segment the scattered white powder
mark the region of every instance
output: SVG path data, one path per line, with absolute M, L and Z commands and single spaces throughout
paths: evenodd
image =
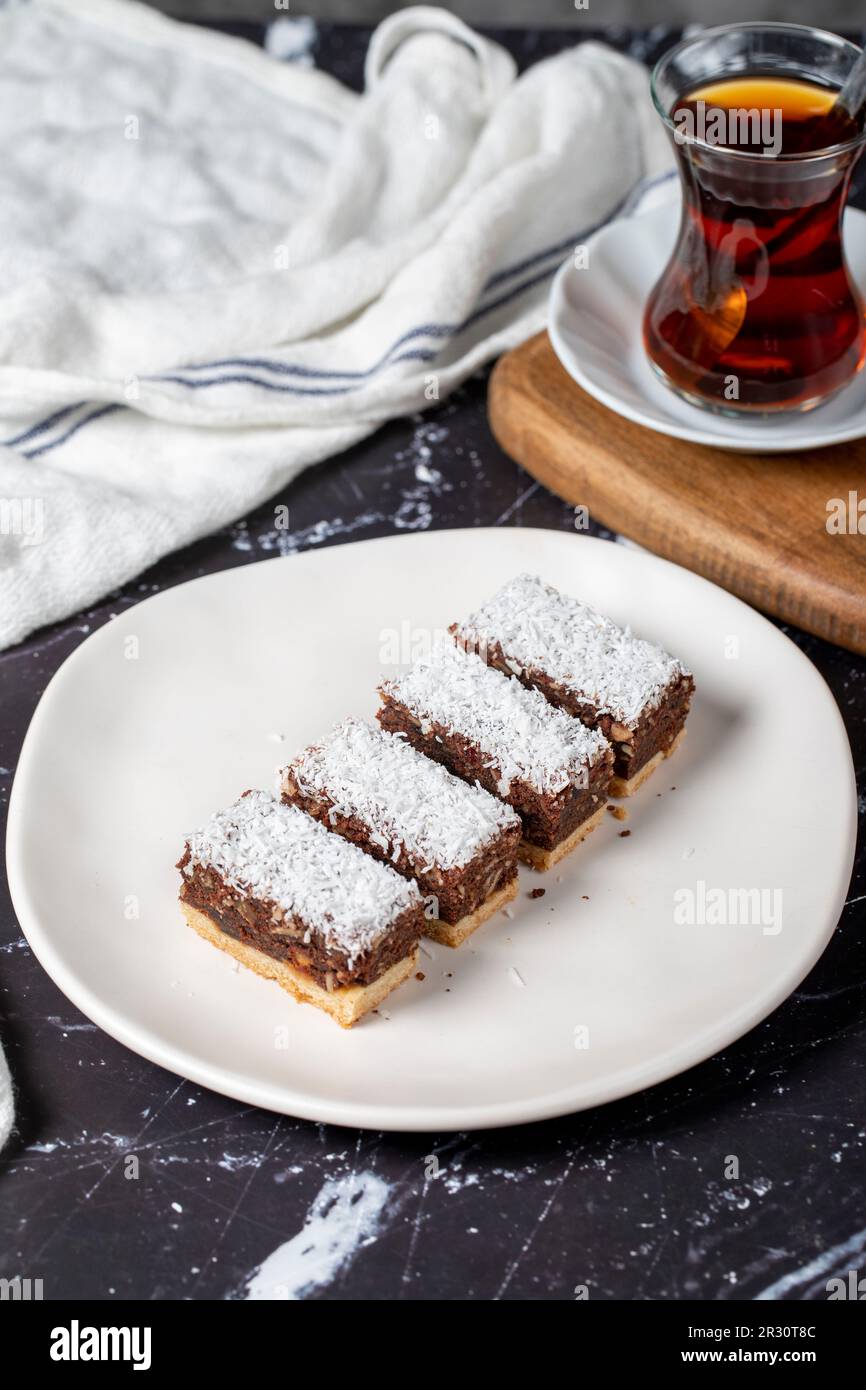
M 458 627 L 458 636 L 478 650 L 498 643 L 515 674 L 543 672 L 576 697 L 633 729 L 644 710 L 657 708 L 670 683 L 686 672 L 681 663 L 657 646 L 634 636 L 591 608 L 545 584 L 539 577 L 525 574 L 514 578 Z
M 467 864 L 507 827 L 519 827 L 520 821 L 515 812 L 480 787 L 467 784 L 410 746 L 406 741 L 358 719 L 346 718 L 322 746 L 309 748 L 284 771 L 293 774 L 302 793 L 328 798 L 335 812 L 356 817 L 372 832 L 383 851 L 397 864 L 404 850 L 416 867 L 449 869 Z
M 246 1295 L 247 1300 L 297 1301 L 318 1288 L 328 1285 L 362 1247 L 374 1241 L 389 1194 L 388 1185 L 373 1172 L 363 1172 L 338 1179 L 330 1178 L 324 1183 L 307 1215 L 303 1229 L 269 1256 L 248 1281 Z
M 257 1152 L 237 1155 L 224 1152 L 222 1156 L 218 1161 L 217 1166 L 229 1172 L 234 1172 L 246 1168 L 258 1168 L 261 1159 Z
M 267 792 L 253 791 L 240 798 L 232 807 L 213 815 L 204 827 L 188 839 L 191 857 L 185 871 L 188 876 L 194 864 L 214 869 L 226 883 L 244 895 L 260 901 L 272 901 L 319 933 L 328 947 L 340 950 L 352 961 L 381 941 L 396 918 L 423 901 L 416 886 L 339 836 L 334 835 L 300 809 L 283 805 Z
M 487 767 L 499 769 L 499 795 L 507 796 L 513 781 L 522 781 L 541 793 L 558 793 L 571 784 L 585 786 L 589 767 L 607 753 L 608 743 L 600 733 L 589 729 L 563 711 L 553 708 L 539 692 L 531 690 L 488 666 L 479 657 L 440 637 L 427 660 L 418 662 L 408 674 L 383 683 L 381 691 L 406 706 L 414 716 L 430 725 L 437 724 L 475 744 L 487 758 Z

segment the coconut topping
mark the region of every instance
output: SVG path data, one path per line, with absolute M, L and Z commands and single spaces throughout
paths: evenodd
M 459 638 L 477 651 L 498 643 L 513 674 L 540 672 L 567 689 L 575 698 L 633 729 L 643 713 L 658 707 L 671 683 L 688 673 L 682 664 L 659 647 L 637 637 L 589 607 L 551 587 L 536 576 L 524 574 L 514 578 L 456 629 Z
M 561 710 L 553 708 L 541 694 L 487 666 L 476 654 L 466 652 L 444 637 L 435 642 L 430 658 L 416 664 L 406 675 L 384 682 L 380 691 L 406 706 L 422 723 L 422 733 L 429 733 L 434 723 L 476 745 L 486 757 L 488 766 L 499 770 L 499 795 L 508 796 L 512 781 L 522 781 L 541 793 L 558 793 L 569 785 L 586 786 L 588 767 L 605 754 L 608 746 L 603 736 Z
M 405 739 L 351 717 L 342 722 L 323 745 L 307 749 L 281 775 L 291 774 L 303 794 L 328 798 L 334 814 L 356 817 L 365 824 L 376 844 L 397 863 L 403 850 L 419 868 L 448 870 L 469 863 L 505 829 L 520 824 L 517 814 L 479 786 L 468 784 L 413 748 Z
M 250 791 L 227 809 L 214 814 L 203 828 L 188 838 L 190 861 L 185 872 L 195 865 L 215 870 L 228 885 L 245 896 L 274 903 L 321 936 L 326 946 L 344 953 L 350 963 L 376 945 L 402 913 L 423 903 L 417 886 L 324 827 L 300 809 L 282 804 L 266 791 Z

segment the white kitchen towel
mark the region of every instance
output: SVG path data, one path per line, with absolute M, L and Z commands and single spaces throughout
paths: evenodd
M 167 553 L 237 519 L 278 492 L 301 468 L 352 445 L 387 419 L 439 400 L 480 365 L 542 327 L 551 273 L 566 254 L 619 209 L 636 184 L 670 166 L 671 154 L 650 102 L 646 69 L 594 42 L 576 46 L 517 77 L 511 56 L 443 11 L 424 7 L 398 12 L 375 30 L 368 52 L 362 96 L 300 63 L 283 63 L 245 41 L 178 24 L 127 0 L 0 0 L 0 647 L 95 601 Z

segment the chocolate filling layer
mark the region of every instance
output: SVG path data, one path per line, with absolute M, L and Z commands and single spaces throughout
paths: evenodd
M 413 951 L 423 931 L 424 915 L 422 903 L 409 908 L 399 916 L 374 948 L 350 961 L 344 953 L 326 946 L 318 934 L 296 917 L 286 913 L 276 903 L 246 898 L 223 880 L 217 870 L 194 864 L 190 876 L 184 875 L 181 899 L 202 911 L 226 934 L 277 959 L 284 960 L 313 978 L 319 985 L 329 990 L 350 985 L 368 985 Z M 188 848 L 177 866 L 183 872 L 190 860 Z
M 500 768 L 488 766 L 489 758 L 476 746 L 457 734 L 436 723 L 425 723 L 426 732 L 422 732 L 421 723 L 408 709 L 386 693 L 377 717 L 384 728 L 394 733 L 404 733 L 415 748 L 449 768 L 453 773 L 470 782 L 476 782 L 514 808 L 522 818 L 524 839 L 541 848 L 552 849 L 566 838 L 605 801 L 612 770 L 613 757 L 609 750 L 590 768 L 585 787 L 570 785 L 557 793 L 542 793 L 525 782 L 513 779 L 507 795 L 503 797 L 499 790 L 502 774 Z

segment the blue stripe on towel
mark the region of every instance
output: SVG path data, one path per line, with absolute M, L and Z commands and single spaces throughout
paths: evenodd
M 36 448 L 22 451 L 24 457 L 32 459 L 50 451 L 64 443 L 86 425 L 91 423 L 97 419 L 125 408 L 116 403 L 108 403 L 92 411 L 75 422 L 63 435 Z
M 232 384 L 250 384 L 267 391 L 306 397 L 348 395 L 360 390 L 363 381 L 380 369 L 378 363 L 375 368 L 355 374 L 362 379 L 355 384 L 311 387 L 297 386 L 271 381 L 242 371 L 211 377 L 192 378 L 182 374 L 192 369 L 186 367 L 179 372 L 144 378 L 151 381 L 179 384 L 193 390 Z M 407 360 L 433 361 L 437 354 L 433 350 L 415 349 L 392 357 L 395 348 L 417 336 L 434 336 L 450 338 L 462 332 L 487 314 L 494 312 L 553 274 L 555 265 L 538 275 L 515 287 L 506 294 L 477 310 L 459 325 L 423 325 L 404 333 L 386 354 L 387 366 Z M 85 425 L 112 412 L 126 408 L 117 403 L 110 403 L 81 418 L 59 437 L 31 450 L 22 450 L 23 456 L 32 459 L 43 455 L 65 443 Z M 263 359 L 226 359 L 224 363 L 207 364 L 210 368 L 225 365 L 243 367 L 247 365 L 287 375 L 313 376 L 312 369 L 299 368 L 280 363 L 270 363 Z M 47 418 L 28 432 L 30 437 L 44 432 L 63 415 L 70 413 L 66 411 Z M 320 378 L 345 380 L 350 374 L 324 371 L 314 374 Z
M 539 283 L 557 269 L 561 258 L 579 242 L 593 234 L 620 214 L 637 192 L 642 196 L 646 189 L 660 179 L 642 180 L 604 219 L 596 224 L 491 276 L 483 287 L 482 296 L 497 286 L 555 257 L 556 264 L 517 286 L 508 294 L 488 304 L 482 304 L 459 324 L 440 323 L 419 325 L 402 333 L 372 366 L 365 369 L 345 370 L 313 368 L 262 357 L 220 359 L 205 363 L 191 364 L 179 369 L 180 375 L 175 373 L 159 375 L 143 379 L 173 381 L 190 387 L 219 384 L 217 378 L 200 383 L 190 378 L 187 373 L 215 371 L 221 368 L 242 367 L 309 379 L 359 381 L 367 380 L 400 358 L 392 357 L 396 350 L 406 342 L 418 337 L 451 338 L 466 330 L 487 313 L 492 312 Z M 326 392 L 306 392 L 297 389 L 293 394 L 330 394 Z M 429 352 L 425 360 L 430 360 L 434 354 Z M 254 382 L 259 385 L 268 386 L 265 382 Z M 237 379 L 229 376 L 227 382 Z
M 310 379 L 366 380 L 396 360 L 404 360 L 410 353 L 398 358 L 392 357 L 398 348 L 412 339 L 420 336 L 443 337 L 451 336 L 455 329 L 453 325 L 423 325 L 404 333 L 393 343 L 376 363 L 366 369 L 340 371 L 332 369 L 317 369 L 259 357 L 245 357 L 222 359 L 202 364 L 190 364 L 176 370 L 181 373 L 211 370 L 228 367 L 246 367 L 269 371 L 282 375 L 290 375 Z M 146 380 L 177 380 L 176 374 L 165 374 L 142 378 Z M 423 360 L 428 360 L 436 355 L 431 349 L 419 353 Z
M 418 349 L 394 356 L 396 348 L 416 337 L 452 338 L 459 335 L 489 313 L 494 312 L 552 275 L 558 267 L 558 263 L 523 282 L 495 300 L 478 308 L 460 323 L 420 325 L 403 333 L 372 367 L 355 370 L 317 369 L 261 358 L 231 358 L 182 368 L 179 372 L 154 375 L 143 380 L 173 382 L 193 388 L 242 381 L 299 395 L 335 395 L 348 393 L 358 388 L 351 386 L 324 388 L 286 387 L 248 376 L 233 375 L 203 379 L 187 376 L 188 372 L 205 371 L 230 367 L 247 368 L 313 380 L 366 381 L 386 367 L 405 360 L 431 361 L 438 355 L 432 349 Z M 532 259 L 534 264 L 544 258 L 540 256 Z M 565 244 L 566 249 L 574 243 L 570 241 Z
M 674 176 L 674 170 L 640 181 L 610 213 L 596 224 L 493 275 L 485 284 L 482 295 L 520 274 L 555 257 L 554 263 L 488 303 L 482 304 L 459 324 L 429 323 L 418 325 L 403 332 L 371 368 L 353 370 L 319 369 L 260 357 L 219 359 L 212 362 L 185 366 L 173 372 L 141 379 L 179 384 L 194 389 L 235 383 L 256 385 L 266 390 L 301 396 L 333 396 L 350 394 L 360 389 L 361 384 L 391 365 L 408 360 L 433 361 L 438 351 L 420 348 L 398 353 L 401 347 L 417 338 L 450 339 L 465 331 L 487 315 L 496 311 L 552 276 L 566 252 L 599 230 L 623 212 L 630 213 L 650 188 Z M 62 435 L 35 448 L 21 451 L 28 459 L 40 456 L 63 444 L 87 424 L 125 407 L 117 403 L 110 403 L 94 410 L 77 421 Z M 80 408 L 85 403 L 79 402 L 55 412 L 18 435 L 1 443 L 8 447 L 16 447 L 42 435 Z M 313 381 L 355 382 L 359 384 L 328 387 L 303 387 L 268 381 L 250 373 L 262 371 Z M 219 371 L 224 368 L 250 369 L 219 376 L 191 377 L 187 373 Z
M 573 249 L 581 235 L 585 237 L 592 234 L 598 227 L 593 228 L 543 251 L 537 253 L 516 265 L 498 272 L 489 279 L 484 287 L 485 293 L 493 287 L 555 256 L 561 258 L 569 251 Z M 610 216 L 615 216 L 619 208 Z M 598 226 L 605 225 L 601 222 Z
M 192 378 L 179 374 L 163 374 L 142 379 L 163 382 L 172 382 L 194 388 L 237 382 L 248 382 L 272 390 L 304 396 L 347 394 L 360 388 L 352 385 L 328 387 L 296 387 L 265 381 L 247 374 L 236 374 L 206 378 Z M 262 359 L 237 358 L 209 364 L 212 368 L 229 366 L 258 368 L 288 375 L 302 376 L 309 379 L 320 379 L 367 378 L 379 370 L 378 366 L 364 371 L 341 373 L 330 371 L 309 369 L 268 362 Z M 392 358 L 390 364 L 407 360 L 432 361 L 437 354 L 431 350 L 417 349 Z M 182 373 L 193 369 L 184 367 Z
M 360 389 L 359 384 L 328 387 L 302 387 L 267 381 L 247 373 L 240 373 L 204 378 L 192 378 L 178 374 L 166 374 L 149 378 L 154 381 L 178 383 L 192 389 L 230 384 L 252 384 L 267 390 L 301 396 L 329 396 L 350 394 Z M 422 333 L 429 334 L 433 327 L 438 335 L 449 338 L 457 336 L 488 314 L 493 313 L 551 276 L 558 266 L 554 265 L 515 287 L 497 299 L 478 308 L 458 325 L 438 325 L 410 330 L 399 341 L 405 341 Z M 323 370 L 316 372 L 283 364 L 271 364 L 262 359 L 235 359 L 225 364 L 242 367 L 258 365 L 263 369 L 295 375 L 300 374 L 331 379 L 345 379 L 351 376 L 366 378 L 378 371 L 378 366 L 364 372 L 344 373 Z M 388 365 L 407 360 L 431 361 L 438 355 L 432 351 L 417 349 L 391 358 Z
M 37 437 L 86 404 L 83 400 L 56 411 L 40 422 L 30 427 L 22 433 L 9 439 L 0 442 L 3 447 L 15 447 Z

